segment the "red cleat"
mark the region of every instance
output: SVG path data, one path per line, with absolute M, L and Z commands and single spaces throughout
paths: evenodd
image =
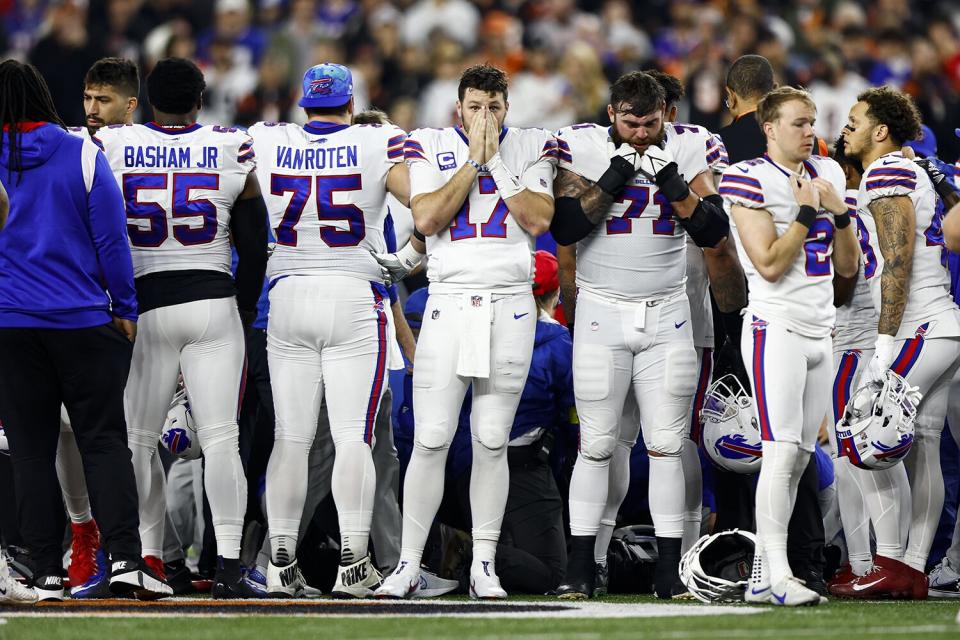
M 907 569 L 911 572 L 911 576 L 913 580 L 912 600 L 926 600 L 928 596 L 928 589 L 929 585 L 928 581 L 928 577 L 923 571 L 919 571 L 908 566 Z
M 833 593 L 832 588 L 838 585 L 848 583 L 854 580 L 858 577 L 853 571 L 851 566 L 849 563 L 845 563 L 840 567 L 838 571 L 827 584 L 829 593 Z
M 860 576 L 849 582 L 835 585 L 830 589 L 830 593 L 839 597 L 861 599 L 914 599 L 915 579 L 912 568 L 899 561 L 879 555 L 875 559 L 875 563 L 871 570 L 864 575 Z
M 70 561 L 68 568 L 68 575 L 71 585 L 78 587 L 87 583 L 97 573 L 97 553 L 100 547 L 100 533 L 94 519 L 80 524 L 71 523 L 72 539 Z
M 162 560 L 155 556 L 144 556 L 144 561 L 159 580 L 166 582 L 165 566 Z

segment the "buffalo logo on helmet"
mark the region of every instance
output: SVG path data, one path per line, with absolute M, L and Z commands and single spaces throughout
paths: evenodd
M 162 435 L 162 439 L 168 450 L 175 455 L 181 455 L 190 448 L 191 444 L 190 437 L 185 429 L 177 427 L 168 430 Z
M 738 460 L 743 459 L 758 458 L 762 457 L 762 444 L 752 444 L 747 440 L 746 436 L 740 433 L 734 433 L 721 436 L 716 442 L 714 446 L 717 453 L 724 458 Z
M 896 444 L 888 447 L 881 442 L 875 441 L 871 443 L 879 452 L 874 457 L 879 460 L 897 460 L 905 456 L 911 449 L 914 439 L 914 435 L 909 433 L 904 433 Z

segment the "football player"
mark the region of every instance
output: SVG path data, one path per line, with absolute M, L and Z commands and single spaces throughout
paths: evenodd
M 949 275 L 941 261 L 942 237 L 939 232 L 934 184 L 924 170 L 901 153 L 902 144 L 920 137 L 920 115 L 911 98 L 896 89 L 881 87 L 860 93 L 844 129 L 844 152 L 865 167 L 856 204 L 871 248 L 864 255 L 864 272 L 879 316 L 875 350 L 859 382 L 882 381 L 890 368 L 924 394 L 917 413 L 915 442 L 905 461 L 912 495 L 912 517 L 905 551 L 902 546 L 898 526 L 876 527 L 877 553 L 872 570 L 863 576 L 832 589 L 835 594 L 853 597 L 903 597 L 919 599 L 927 597 L 926 561 L 942 509 L 944 489 L 939 457 L 940 437 L 946 413 L 950 385 L 960 368 L 960 311 L 951 296 Z M 880 500 L 895 512 L 899 507 L 895 485 L 882 485 L 867 493 L 867 505 Z
M 533 238 L 547 231 L 553 214 L 553 181 L 558 152 L 555 138 L 546 130 L 503 127 L 508 106 L 507 77 L 500 69 L 481 64 L 467 69 L 460 78 L 456 107 L 462 126 L 412 131 L 404 149 L 410 173 L 412 211 L 416 228 L 427 237 L 430 292 L 417 347 L 413 379 L 415 443 L 405 482 L 401 563 L 375 595 L 382 597 L 406 598 L 418 583 L 423 547 L 443 494 L 445 462 L 466 390 L 472 383 L 473 403 L 471 422 L 473 461 L 470 496 L 472 518 L 473 558 L 470 573 L 470 595 L 476 598 L 506 598 L 495 570 L 495 555 L 508 491 L 507 442 L 532 357 L 537 313 L 532 291 Z
M 336 455 L 332 474 L 332 490 L 338 513 L 341 535 L 341 560 L 333 595 L 341 597 L 365 597 L 381 582 L 368 554 L 376 475 L 371 449 L 389 361 L 397 359 L 389 298 L 380 266 L 371 253 L 386 253 L 384 236 L 385 198 L 389 192 L 404 204 L 410 195 L 407 167 L 402 163 L 405 132 L 392 125 L 350 125 L 354 110 L 352 75 L 343 65 L 324 63 L 306 70 L 300 103 L 309 119 L 305 125 L 258 123 L 250 129 L 259 158 L 258 175 L 267 201 L 277 245 L 269 261 L 270 313 L 267 330 L 269 367 L 276 415 L 275 445 L 267 468 L 266 504 L 272 556 L 267 573 L 267 590 L 272 595 L 299 595 L 305 586 L 296 561 L 296 547 L 307 488 L 308 455 L 316 433 L 321 400 L 325 398 Z
M 574 337 L 574 374 L 576 399 L 581 428 L 580 450 L 571 484 L 570 500 L 572 541 L 566 576 L 557 593 L 564 598 L 588 598 L 593 592 L 596 537 L 608 502 L 611 459 L 620 442 L 627 451 L 636 437 L 636 425 L 619 419 L 628 394 L 632 394 L 639 409 L 650 460 L 650 502 L 660 553 L 655 589 L 665 599 L 682 590 L 677 573 L 687 505 L 682 453 L 697 380 L 698 366 L 685 287 L 687 234 L 700 246 L 720 249 L 729 229 L 705 159 L 705 141 L 683 127 L 665 123 L 665 92 L 655 78 L 643 72 L 626 73 L 611 87 L 610 128 L 585 123 L 561 129 L 558 135 L 557 215 L 551 229 L 559 245 L 577 244 L 576 284 L 579 288 Z M 632 427 L 633 433 L 624 433 L 620 423 Z
M 732 166 L 723 174 L 719 189 L 732 216 L 738 239 L 738 250 L 748 278 L 749 294 L 741 348 L 754 391 L 755 410 L 763 441 L 763 458 L 756 494 L 758 552 L 746 601 L 791 606 L 820 603 L 820 596 L 793 576 L 787 559 L 787 526 L 793 509 L 798 483 L 812 452 L 829 401 L 832 360 L 831 333 L 835 318 L 832 283 L 833 271 L 848 279 L 856 275 L 859 246 L 843 196 L 845 181 L 842 169 L 833 159 L 813 155 L 816 107 L 806 92 L 784 86 L 767 94 L 758 106 L 757 117 L 767 138 L 767 154 Z
M 239 553 L 246 498 L 244 476 L 238 450 L 237 414 L 244 360 L 244 325 L 253 320 L 266 262 L 266 212 L 254 172 L 255 158 L 251 138 L 238 130 L 196 123 L 205 84 L 201 71 L 189 60 L 170 58 L 160 61 L 147 79 L 149 97 L 156 119 L 146 125 L 125 124 L 100 128 L 97 136 L 124 194 L 141 317 L 125 399 L 129 438 L 138 484 L 143 552 L 149 566 L 162 575 L 163 524 L 165 512 L 162 474 L 154 474 L 158 438 L 181 371 L 206 462 L 204 480 L 220 556 L 212 593 L 215 598 L 256 597 L 240 576 Z M 239 255 L 236 283 L 231 273 L 231 237 Z

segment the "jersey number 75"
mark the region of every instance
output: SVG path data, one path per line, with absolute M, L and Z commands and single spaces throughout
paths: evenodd
M 361 174 L 323 176 L 299 176 L 271 174 L 271 195 L 280 196 L 288 193 L 292 194 L 282 219 L 276 229 L 276 238 L 277 244 L 296 247 L 298 236 L 295 228 L 301 219 L 305 206 L 312 194 L 316 199 L 317 216 L 320 222 L 320 238 L 330 247 L 345 247 L 358 245 L 365 236 L 365 224 L 363 211 L 354 204 L 333 204 L 334 193 L 357 191 L 362 189 Z M 344 231 L 324 223 L 347 220 L 349 228 Z

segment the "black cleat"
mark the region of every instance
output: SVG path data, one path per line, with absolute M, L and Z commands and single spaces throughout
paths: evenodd
M 556 591 L 558 598 L 566 600 L 586 600 L 593 596 L 594 592 L 595 567 L 594 554 L 595 536 L 573 536 L 571 540 L 571 549 L 564 579 Z
M 609 568 L 607 564 L 595 563 L 594 592 L 594 597 L 601 597 L 608 594 L 609 574 Z
M 214 599 L 259 599 L 265 597 L 265 593 L 252 587 L 247 581 L 242 578 L 233 582 L 229 582 L 216 577 L 211 590 L 211 597 Z
M 678 584 L 684 589 L 679 579 L 679 574 L 678 570 L 682 540 L 678 538 L 665 538 L 657 536 L 658 556 L 654 579 L 654 591 L 659 599 L 672 599 L 676 594 Z

